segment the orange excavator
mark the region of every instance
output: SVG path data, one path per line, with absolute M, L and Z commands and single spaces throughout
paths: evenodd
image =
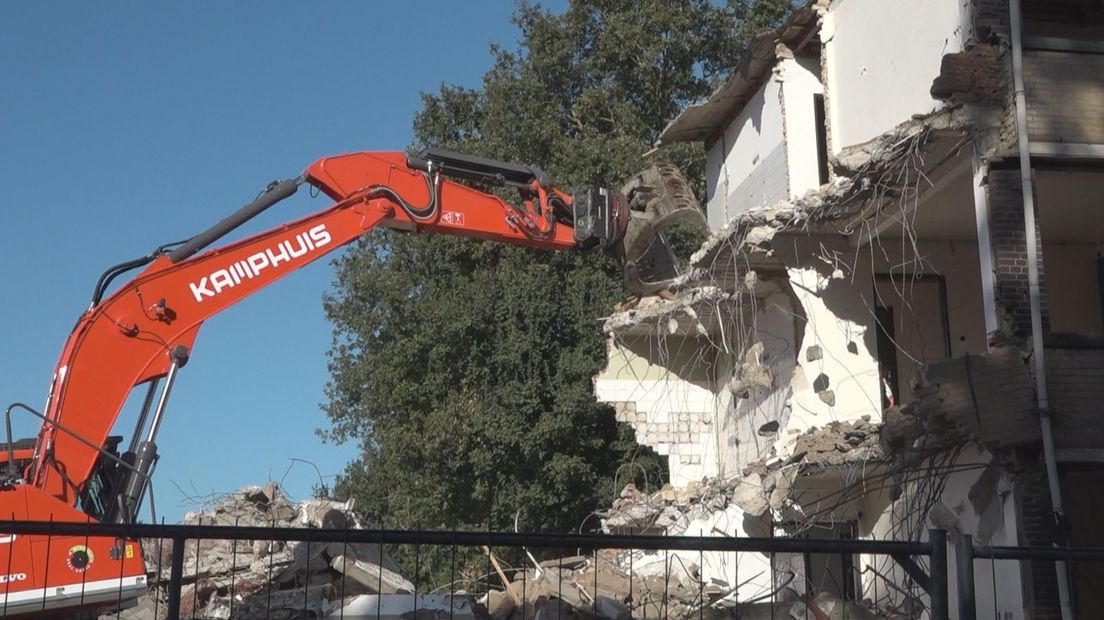
M 183 242 L 163 246 L 146 256 L 111 267 L 97 281 L 90 306 L 81 316 L 60 353 L 43 412 L 18 402 L 7 409 L 7 442 L 0 457 L 0 607 L 6 615 L 48 612 L 64 616 L 127 604 L 145 591 L 147 572 L 137 539 L 89 536 L 3 535 L 2 520 L 25 521 L 136 523 L 158 458 L 157 437 L 175 381 L 188 360 L 202 322 L 269 284 L 380 226 L 409 232 L 457 235 L 551 250 L 592 249 L 612 252 L 624 262 L 627 290 L 638 295 L 661 291 L 678 272 L 662 231 L 676 222 L 705 230 L 705 221 L 682 177 L 671 165 L 653 165 L 631 179 L 622 191 L 591 187 L 569 194 L 556 188 L 548 175 L 536 167 L 513 164 L 431 148 L 413 158 L 398 152 L 360 152 L 319 159 L 298 178 L 271 183 L 256 199 L 207 230 Z M 213 243 L 294 192 L 306 183 L 335 201 L 329 208 L 244 239 L 209 249 Z M 128 444 L 111 430 L 133 390 L 144 399 Z M 36 438 L 14 441 L 11 435 L 11 414 L 21 408 L 43 420 Z M 515 188 L 519 196 L 516 204 L 480 188 Z M 112 282 L 127 272 L 142 269 L 127 282 L 111 290 Z

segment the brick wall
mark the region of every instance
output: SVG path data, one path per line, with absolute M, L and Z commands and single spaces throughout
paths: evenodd
M 988 188 L 990 212 L 990 230 L 995 270 L 997 302 L 1006 314 L 1009 328 L 1019 337 L 1028 337 L 1031 332 L 1031 323 L 1026 239 L 1023 216 L 1023 202 L 1019 168 L 1007 169 L 990 169 L 988 176 Z M 1038 227 L 1038 205 L 1036 202 L 1036 244 L 1039 260 L 1040 288 L 1042 292 L 1042 311 L 1044 332 L 1050 328 L 1046 296 L 1046 280 L 1042 250 L 1042 239 Z
M 1058 349 L 1047 347 L 1046 352 L 1047 382 L 1055 434 L 1055 443 L 1058 448 L 1099 448 L 1104 446 L 1104 424 L 1100 424 L 1104 416 L 1104 349 Z
M 1014 493 L 1017 499 L 1021 536 L 1020 544 L 1027 545 L 1050 546 L 1055 539 L 1056 531 L 1046 474 L 1041 455 L 1034 451 L 1025 451 L 1017 455 L 1017 472 L 1014 482 Z M 1058 603 L 1057 582 L 1054 563 L 1046 561 L 1024 561 L 1024 582 L 1025 602 L 1029 610 L 1027 617 L 1033 620 L 1059 620 L 1061 615 Z
M 1104 144 L 1104 55 L 1028 50 L 1024 52 L 1024 74 L 1029 137 L 1034 141 Z
M 965 356 L 929 363 L 926 374 L 929 383 L 915 392 L 921 399 L 910 405 L 914 412 L 924 417 L 944 419 L 959 429 L 967 431 L 986 445 L 1009 446 L 1037 443 L 1040 439 L 1038 419 L 1034 416 L 1034 394 L 1033 383 L 1019 349 L 1014 347 L 1005 347 L 986 354 Z

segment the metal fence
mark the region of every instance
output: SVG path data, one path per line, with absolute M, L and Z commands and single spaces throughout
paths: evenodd
M 910 573 L 928 589 L 931 618 L 948 618 L 946 532 L 932 530 L 929 542 L 798 538 L 751 538 L 506 532 L 289 528 L 212 525 L 127 525 L 44 522 L 0 522 L 0 533 L 46 536 L 46 542 L 59 537 L 108 537 L 143 541 L 150 570 L 150 595 L 144 608 L 124 610 L 126 600 L 101 610 L 110 617 L 191 618 L 205 617 L 296 618 L 371 618 L 395 620 L 472 620 L 489 615 L 512 620 L 550 620 L 554 618 L 679 619 L 734 617 L 790 618 L 789 607 L 804 605 L 808 619 L 865 617 L 845 605 L 830 616 L 796 583 L 797 600 L 784 600 L 785 582 L 754 599 L 741 599 L 741 583 L 719 583 L 699 576 L 707 554 L 722 554 L 738 562 L 752 554 L 772 558 L 782 554 L 809 557 L 866 554 L 891 557 L 911 565 Z M 402 552 L 411 579 L 405 586 L 394 583 L 396 576 L 385 568 L 386 549 Z M 338 567 L 334 583 L 322 584 L 307 573 L 311 565 Z M 201 587 L 199 581 L 213 571 L 206 567 L 214 560 L 229 571 Z M 202 599 L 220 595 L 225 603 L 212 612 L 200 610 Z M 373 556 L 358 573 L 345 565 L 346 557 Z M 263 574 L 262 584 L 242 576 L 245 566 Z M 288 568 L 276 553 L 293 558 L 291 579 L 280 580 Z M 362 591 L 359 607 L 347 605 L 346 593 Z M 51 613 L 44 593 L 41 607 L 32 616 Z M 319 607 L 319 590 L 329 588 L 323 599 L 337 601 Z M 0 587 L 5 602 L 15 582 Z
M 979 580 L 975 574 L 975 567 L 979 562 L 988 564 L 991 574 L 995 576 L 998 563 L 1015 562 L 1033 566 L 1035 570 L 1043 570 L 1048 576 L 1053 577 L 1053 562 L 1064 562 L 1068 566 L 1091 564 L 1104 565 L 1104 548 L 1075 547 L 1001 546 L 977 546 L 971 535 L 959 534 L 955 537 L 954 548 L 957 609 L 959 618 L 976 618 L 981 609 L 978 603 L 977 588 Z M 1100 609 L 1085 610 L 1079 608 L 1076 588 L 1070 601 L 1070 607 L 1074 618 L 1100 618 Z M 991 583 L 982 583 L 983 588 L 991 588 L 990 593 L 993 602 L 992 617 L 997 617 L 997 600 L 1012 593 L 1002 592 L 999 582 L 994 578 Z M 1057 608 L 1060 604 L 1055 593 L 1046 603 L 1047 607 Z M 1104 588 L 1104 583 L 1092 584 Z
M 881 541 L 850 539 L 711 537 L 507 532 L 289 528 L 222 525 L 132 525 L 0 521 L 1 535 L 43 536 L 45 542 L 75 537 L 142 540 L 147 557 L 150 590 L 140 608 L 121 596 L 83 617 L 147 618 L 373 618 L 380 620 L 469 620 L 491 617 L 499 620 L 606 619 L 682 620 L 732 618 L 793 618 L 795 613 L 814 620 L 878 617 L 923 617 L 939 620 L 950 618 L 947 532 L 931 529 L 928 541 Z M 789 585 L 774 574 L 774 557 L 786 554 L 806 558 L 866 555 L 891 560 L 924 594 L 923 610 L 902 608 L 897 616 L 851 604 L 822 606 L 811 583 Z M 1104 549 L 1005 547 L 976 548 L 969 536 L 955 536 L 955 607 L 959 618 L 976 618 L 974 562 L 1049 560 L 1104 562 Z M 770 558 L 772 589 L 765 595 L 741 598 L 741 583 L 717 583 L 700 575 L 709 553 L 733 558 Z M 51 610 L 44 595 L 40 608 L 24 612 L 29 617 L 75 617 L 74 610 Z M 387 551 L 402 553 L 407 577 L 388 571 Z M 4 602 L 22 583 L 6 579 L 0 590 Z M 349 569 L 348 558 L 365 560 L 361 568 Z

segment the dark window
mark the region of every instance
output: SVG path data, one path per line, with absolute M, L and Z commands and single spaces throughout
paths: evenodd
M 829 174 L 827 144 L 827 132 L 825 102 L 823 94 L 814 94 L 814 108 L 819 177 L 819 184 L 823 185 L 829 182 Z
M 799 554 L 778 553 L 774 555 L 775 587 L 788 585 L 800 592 L 825 592 L 833 594 L 841 600 L 857 600 L 860 589 L 858 585 L 855 556 L 844 553 L 820 554 L 809 553 Z M 856 523 L 849 521 L 839 521 L 831 524 L 807 523 L 781 523 L 784 532 L 796 538 L 837 539 L 855 539 Z
M 1104 3 L 1099 0 L 1025 0 L 1022 5 L 1022 14 L 1025 36 L 1093 41 L 1104 39 Z
M 878 324 L 876 341 L 877 347 L 883 409 L 890 406 L 891 397 L 899 403 L 900 393 L 898 379 L 897 348 L 895 336 L 895 325 L 893 307 L 877 306 L 875 310 L 875 317 Z

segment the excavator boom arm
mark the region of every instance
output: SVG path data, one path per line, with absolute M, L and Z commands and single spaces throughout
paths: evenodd
M 157 458 L 156 439 L 178 371 L 189 361 L 197 333 L 205 320 L 297 269 L 354 240 L 375 227 L 488 239 L 548 250 L 603 248 L 623 260 L 629 291 L 647 293 L 663 288 L 674 273 L 668 246 L 659 233 L 667 222 L 689 218 L 706 227 L 698 208 L 685 205 L 684 180 L 658 169 L 634 177 L 622 193 L 593 187 L 569 195 L 555 188 L 549 176 L 539 169 L 431 148 L 414 158 L 395 152 L 353 153 L 317 160 L 297 179 L 273 183 L 252 202 L 188 241 L 163 247 L 147 256 L 108 268 L 95 286 L 91 306 L 83 313 L 63 347 L 51 384 L 37 439 L 9 443 L 0 453 L 0 513 L 14 520 L 82 522 L 135 522 Z M 8 587 L 0 595 L 0 605 L 8 615 L 85 607 L 133 599 L 146 589 L 146 570 L 139 541 L 98 536 L 64 537 L 21 535 L 0 543 L 0 565 L 7 566 Z M 305 182 L 335 201 L 329 208 L 244 239 L 212 248 L 224 236 L 294 192 Z M 131 392 L 141 386 L 146 394 L 128 447 L 109 434 Z M 521 199 L 516 204 L 456 180 L 517 190 Z M 110 293 L 113 280 L 141 267 L 141 271 Z M 252 373 L 241 370 L 243 382 Z
M 130 447 L 138 454 L 129 485 L 121 485 L 102 499 L 96 518 L 133 519 L 145 485 L 140 472 L 151 467 L 157 453 L 142 454 L 142 443 L 153 444 L 175 372 L 186 362 L 203 321 L 296 269 L 314 261 L 379 226 L 416 232 L 460 235 L 552 250 L 601 245 L 624 230 L 625 209 L 591 191 L 581 193 L 580 201 L 550 186 L 540 170 L 506 165 L 456 154 L 432 151 L 418 160 L 396 152 L 354 153 L 321 159 L 312 164 L 299 180 L 275 183 L 250 205 L 196 237 L 156 257 L 141 273 L 95 304 L 81 318 L 66 343 L 55 372 L 44 423 L 37 442 L 28 478 L 33 485 L 70 505 L 81 498 L 101 454 L 89 445 L 103 445 L 132 388 L 152 381 L 149 421 L 144 412 Z M 293 191 L 298 182 L 309 183 L 337 202 L 325 210 L 236 242 L 204 252 L 204 247 Z M 462 177 L 518 187 L 524 200 L 520 206 L 444 177 L 451 172 Z M 577 209 L 582 220 L 593 221 L 592 210 L 606 220 L 601 240 L 591 232 L 577 233 L 573 221 Z

